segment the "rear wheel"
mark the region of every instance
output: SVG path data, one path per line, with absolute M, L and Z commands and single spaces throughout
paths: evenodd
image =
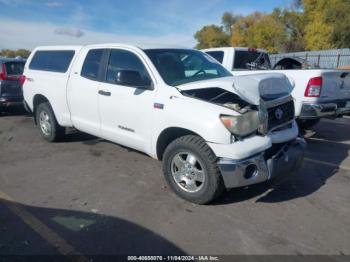
M 224 189 L 223 181 L 218 167 L 216 162 L 217 160 L 216 156 L 203 139 L 197 136 L 189 135 L 178 138 L 172 142 L 167 148 L 164 154 L 163 161 L 163 169 L 165 177 L 169 185 L 176 194 L 182 198 L 194 203 L 201 204 L 206 204 L 212 201 L 222 193 Z
M 42 135 L 44 139 L 45 139 L 50 142 L 53 142 L 58 141 L 64 136 L 65 132 L 65 128 L 60 126 L 57 121 L 55 117 L 52 109 L 49 103 L 47 102 L 39 105 L 36 111 L 36 119 Z

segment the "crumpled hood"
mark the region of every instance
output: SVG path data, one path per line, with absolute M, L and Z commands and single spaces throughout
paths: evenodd
M 260 105 L 260 99 L 275 99 L 290 94 L 292 87 L 290 83 L 285 75 L 280 73 L 272 73 L 270 74 L 256 74 L 240 76 L 236 76 L 226 77 L 195 82 L 177 86 L 178 89 L 183 90 L 201 89 L 213 87 L 218 87 L 224 89 L 228 91 L 236 94 L 249 103 L 255 105 Z

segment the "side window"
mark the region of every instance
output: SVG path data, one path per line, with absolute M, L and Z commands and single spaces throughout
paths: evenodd
M 59 50 L 57 51 L 53 50 L 49 50 L 47 51 L 37 51 L 34 55 L 30 63 L 29 68 L 29 69 L 33 70 L 37 70 L 54 72 L 63 73 L 67 72 L 67 71 L 76 51 L 66 50 Z
M 107 69 L 106 80 L 108 83 L 124 85 L 128 86 L 132 86 L 132 83 L 140 83 L 140 85 L 150 83 L 151 81 L 148 73 L 142 61 L 136 55 L 131 52 L 124 50 L 111 50 L 108 64 Z M 119 77 L 122 72 L 127 79 L 126 83 L 122 83 L 122 81 L 118 81 L 118 75 Z
M 224 52 L 222 51 L 210 51 L 206 52 L 206 53 L 214 58 L 219 62 L 222 63 L 223 61 L 224 56 Z
M 105 50 L 101 49 L 95 49 L 89 51 L 86 57 L 82 68 L 81 75 L 83 77 L 85 77 L 93 80 L 97 80 L 99 75 L 99 72 L 101 64 L 103 52 Z

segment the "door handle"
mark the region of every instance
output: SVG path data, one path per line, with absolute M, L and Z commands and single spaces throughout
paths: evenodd
M 100 90 L 99 89 L 98 94 L 105 96 L 111 96 L 111 92 Z

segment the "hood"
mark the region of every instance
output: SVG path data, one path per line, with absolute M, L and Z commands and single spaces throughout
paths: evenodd
M 260 105 L 260 99 L 267 100 L 272 100 L 290 94 L 292 87 L 290 83 L 284 74 L 276 73 L 272 73 L 270 74 L 256 74 L 240 76 L 236 76 L 219 78 L 201 81 L 198 81 L 177 86 L 177 88 L 183 91 L 198 89 L 203 89 L 216 87 L 220 88 L 237 95 L 249 103 L 255 105 Z

